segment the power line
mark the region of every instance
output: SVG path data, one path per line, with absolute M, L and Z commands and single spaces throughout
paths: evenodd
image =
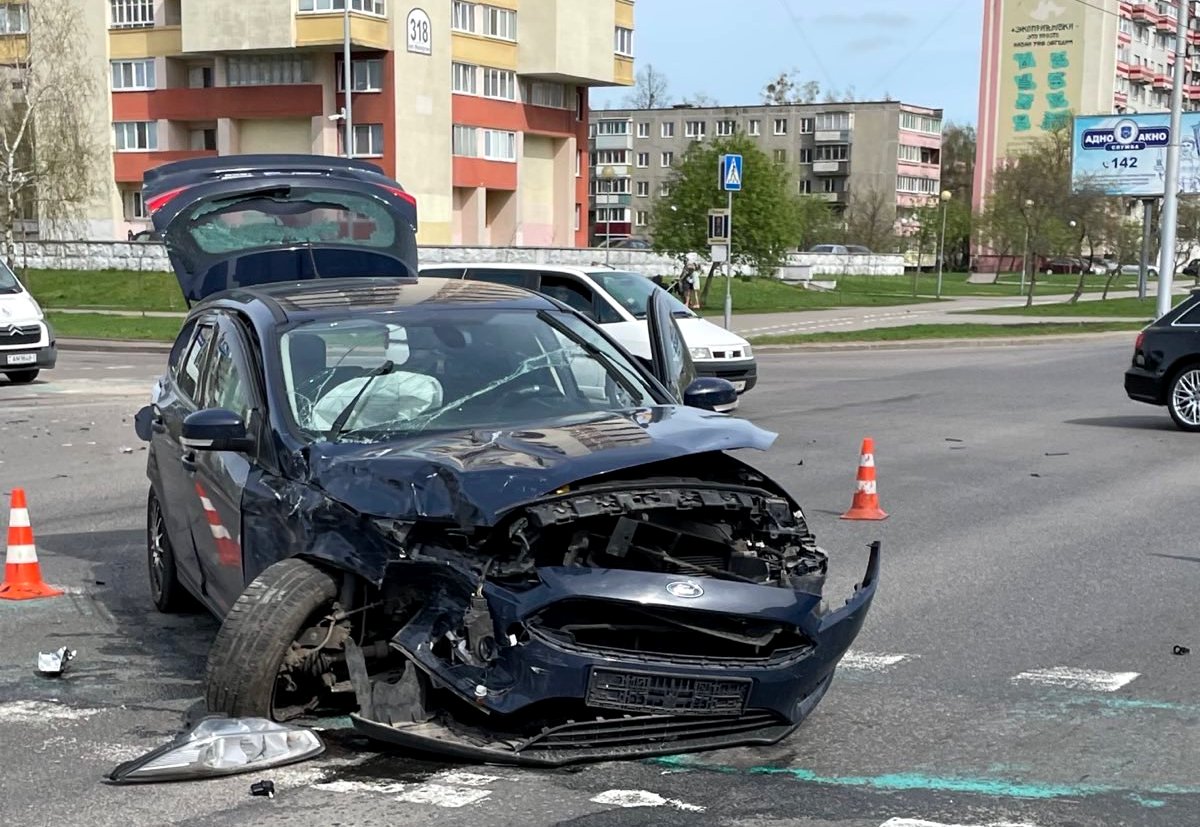
M 886 82 L 890 75 L 921 50 L 926 43 L 963 7 L 968 4 L 964 2 L 959 2 L 950 9 L 926 34 L 914 47 L 887 70 L 873 86 L 878 86 Z
M 809 41 L 803 27 L 798 18 L 785 0 L 778 0 L 779 4 L 789 18 L 793 26 L 796 30 L 803 44 L 808 50 L 814 62 L 826 81 L 832 91 L 834 84 L 832 77 L 824 65 L 819 56 Z

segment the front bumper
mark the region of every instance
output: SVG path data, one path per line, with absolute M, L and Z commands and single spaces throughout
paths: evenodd
M 601 569 L 541 568 L 541 585 L 518 593 L 487 584 L 484 589 L 496 630 L 510 630 L 495 659 L 486 669 L 451 663 L 435 654 L 429 642 L 438 609 L 424 609 L 393 638 L 392 644 L 425 674 L 432 685 L 451 692 L 465 715 L 405 718 L 403 705 L 392 703 L 377 683 L 371 692 L 356 684 L 361 711 L 352 717 L 355 727 L 367 737 L 417 750 L 494 763 L 555 766 L 578 762 L 661 755 L 721 747 L 775 743 L 790 734 L 816 706 L 830 685 L 835 669 L 863 625 L 876 589 L 879 567 L 879 543 L 873 544 L 866 574 L 844 606 L 826 614 L 819 613 L 820 595 L 740 582 L 703 579 L 703 594 L 693 599 L 672 597 L 666 587 L 681 580 L 675 575 Z M 800 652 L 754 662 L 587 650 L 529 632 L 528 619 L 547 607 L 565 600 L 602 601 L 677 612 L 682 603 L 699 616 L 711 612 L 713 618 L 734 616 L 795 625 L 812 644 Z
M 57 352 L 54 331 L 48 322 L 40 322 L 14 325 L 13 332 L 0 331 L 0 372 L 51 369 L 55 367 L 57 359 Z M 39 328 L 35 337 L 24 330 L 35 327 Z
M 733 383 L 740 394 L 749 391 L 757 384 L 757 368 L 756 359 L 751 359 L 725 360 L 695 360 L 693 364 L 698 376 L 723 378 Z

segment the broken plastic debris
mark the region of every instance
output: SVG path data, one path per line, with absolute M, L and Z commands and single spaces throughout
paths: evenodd
M 964 441 L 963 439 L 955 438 L 945 438 L 946 443 L 947 442 L 951 442 L 960 443 Z
M 49 653 L 39 652 L 38 657 L 37 671 L 42 674 L 56 676 L 61 675 L 69 661 L 75 658 L 76 652 L 61 646 L 59 650 Z
M 122 446 L 119 451 L 123 454 L 131 454 L 135 451 L 132 447 Z
M 275 792 L 275 784 L 270 780 L 262 780 L 252 784 L 250 788 L 250 794 L 253 796 L 264 796 L 273 799 Z
M 1044 455 L 1048 457 L 1063 456 L 1068 456 L 1070 452 L 1046 452 Z
M 1174 655 L 1180 656 L 1190 654 L 1190 648 L 1185 646 L 1179 645 L 1174 645 L 1172 650 Z

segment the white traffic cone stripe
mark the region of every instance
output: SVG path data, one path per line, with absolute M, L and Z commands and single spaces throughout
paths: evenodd
M 874 457 L 872 453 L 861 454 L 860 467 L 875 467 Z
M 227 540 L 232 539 L 230 534 L 226 528 L 223 525 L 218 524 L 214 525 L 210 525 L 211 532 L 214 538 L 218 540 Z
M 26 527 L 30 527 L 29 515 L 27 509 L 23 508 L 15 508 L 10 510 L 10 515 L 9 526 L 22 528 Z
M 206 512 L 213 512 L 214 508 L 212 503 L 206 496 L 201 496 L 200 499 L 203 507 Z
M 871 494 L 876 494 L 876 481 L 870 480 L 863 480 L 858 482 L 857 489 L 860 493 Z
M 11 545 L 7 547 L 6 564 L 25 564 L 38 563 L 35 546 L 30 544 L 22 545 Z

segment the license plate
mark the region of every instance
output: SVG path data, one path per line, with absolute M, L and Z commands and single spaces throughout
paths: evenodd
M 37 358 L 36 354 L 11 354 L 7 356 L 6 365 L 24 365 L 36 363 Z
M 744 390 L 746 386 L 746 381 L 734 381 L 733 383 L 735 390 L 740 392 Z
M 591 671 L 585 703 L 592 707 L 633 712 L 645 712 L 681 715 L 740 715 L 744 710 L 751 686 L 750 679 L 726 679 L 696 676 L 684 676 L 611 670 L 594 667 Z

